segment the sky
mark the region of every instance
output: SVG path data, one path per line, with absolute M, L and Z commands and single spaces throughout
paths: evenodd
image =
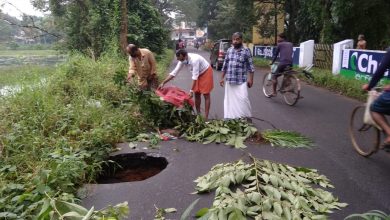
M 43 13 L 35 9 L 30 2 L 30 0 L 0 0 L 0 7 L 3 13 L 5 13 L 18 18 L 21 19 L 22 15 L 21 11 L 22 12 L 28 15 L 43 16 Z

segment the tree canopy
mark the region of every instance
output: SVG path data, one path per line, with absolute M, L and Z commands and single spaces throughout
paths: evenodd
M 123 0 L 80 0 L 76 1 L 58 0 L 32 0 L 34 6 L 43 10 L 50 10 L 55 18 L 58 25 L 63 28 L 65 35 L 64 45 L 67 49 L 79 51 L 90 54 L 93 56 L 99 56 L 103 51 L 114 49 L 119 49 L 121 31 L 127 31 L 125 32 L 127 42 L 135 43 L 141 47 L 147 47 L 153 51 L 159 53 L 166 47 L 167 31 L 163 26 L 161 16 L 158 11 L 156 6 L 152 1 L 136 0 L 129 1 Z M 127 25 L 126 29 L 121 28 L 122 23 Z M 126 10 L 122 10 L 123 5 L 126 5 Z M 126 19 L 126 23 L 123 23 L 122 19 Z M 123 11 L 126 15 L 122 16 Z
M 356 39 L 359 34 L 365 34 L 369 49 L 382 49 L 389 45 L 390 18 L 387 14 L 390 8 L 390 2 L 385 0 L 374 0 L 370 1 L 360 0 L 245 0 L 241 1 L 237 0 L 191 0 L 197 1 L 201 11 L 197 20 L 199 26 L 208 26 L 209 37 L 213 39 L 229 36 L 228 34 L 237 31 L 244 32 L 245 36 L 250 36 L 251 29 L 252 25 L 257 25 L 262 36 L 266 37 L 270 37 L 274 35 L 274 16 L 276 12 L 284 16 L 284 30 L 291 41 L 297 43 L 307 40 L 312 39 L 319 43 L 333 43 L 345 39 Z M 270 3 L 277 8 L 270 8 L 263 5 L 259 7 L 253 7 L 253 3 Z M 258 23 L 259 19 L 263 21 Z
M 61 0 L 31 0 L 34 6 L 44 11 L 51 11 L 51 17 L 42 19 L 38 23 L 44 27 L 39 34 L 44 30 L 64 36 L 64 45 L 67 49 L 80 51 L 98 56 L 104 51 L 121 48 L 128 42 L 135 43 L 142 47 L 147 47 L 158 54 L 167 44 L 168 34 L 172 26 L 172 14 L 181 14 L 180 18 L 188 22 L 196 22 L 198 27 L 207 27 L 209 39 L 215 40 L 221 38 L 230 38 L 231 34 L 238 31 L 243 32 L 246 41 L 250 41 L 254 24 L 258 27 L 260 34 L 265 37 L 270 37 L 274 36 L 275 25 L 273 25 L 275 14 L 284 15 L 284 29 L 290 41 L 296 44 L 306 40 L 313 39 L 319 43 L 332 43 L 345 39 L 355 39 L 360 34 L 365 34 L 369 49 L 383 49 L 390 44 L 389 36 L 390 32 L 390 17 L 386 15 L 390 8 L 390 2 L 386 0 L 373 0 L 369 1 L 361 0 L 131 0 L 79 0 L 75 1 Z M 2 15 L 0 40 L 5 40 L 15 32 L 15 28 L 7 26 Z M 276 7 L 255 7 L 253 3 L 270 3 Z M 31 26 L 31 21 L 27 16 L 19 25 Z
M 359 34 L 365 34 L 370 49 L 382 49 L 389 44 L 390 18 L 387 14 L 390 8 L 390 2 L 385 0 L 374 0 L 370 1 L 360 0 L 258 0 L 254 2 L 275 2 L 279 5 L 278 9 L 279 13 L 284 13 L 285 17 L 285 30 L 289 38 L 292 42 L 297 43 L 313 38 L 316 42 L 323 43 L 333 43 L 345 39 L 356 39 Z M 265 16 L 270 16 L 262 10 L 256 12 L 256 19 Z

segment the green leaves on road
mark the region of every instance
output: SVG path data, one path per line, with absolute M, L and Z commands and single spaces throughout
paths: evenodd
M 195 122 L 189 126 L 184 130 L 187 140 L 201 142 L 205 144 L 212 143 L 212 142 L 219 143 L 224 143 L 229 146 L 233 146 L 238 149 L 242 148 L 246 148 L 244 141 L 249 137 L 255 134 L 257 130 L 254 126 L 248 123 L 244 119 L 224 120 L 214 120 L 207 122 L 205 122 L 198 116 Z
M 184 133 L 187 140 L 199 142 L 205 144 L 214 143 L 223 143 L 229 146 L 233 146 L 238 149 L 247 148 L 244 143 L 246 139 L 260 133 L 257 129 L 254 125 L 249 123 L 244 119 L 222 120 L 212 120 L 205 123 L 201 116 L 197 116 L 196 120 L 192 123 L 184 124 L 176 127 Z M 266 130 L 260 134 L 261 138 L 273 146 L 277 146 L 289 148 L 309 148 L 315 144 L 309 139 L 296 132 L 277 130 Z
M 371 211 L 361 214 L 353 214 L 346 217 L 345 220 L 355 219 L 372 220 L 388 220 L 390 219 L 390 215 L 387 214 L 379 210 L 371 210 Z
M 291 166 L 258 159 L 251 157 L 251 163 L 245 163 L 241 160 L 233 163 L 220 164 L 216 165 L 206 174 L 196 179 L 196 190 L 198 193 L 209 192 L 215 189 L 215 198 L 212 206 L 206 214 L 210 220 L 217 219 L 246 219 L 250 217 L 257 219 L 327 219 L 327 214 L 332 212 L 332 210 L 342 208 L 348 204 L 343 203 L 339 203 L 337 198 L 323 188 L 333 188 L 329 181 L 324 175 L 320 175 L 316 170 L 312 169 Z M 231 190 L 234 186 L 235 191 Z
M 306 137 L 303 136 L 297 132 L 286 131 L 278 130 L 267 130 L 263 132 L 262 133 L 262 137 L 273 146 L 277 146 L 289 148 L 309 148 L 313 146 L 314 144 L 311 140 Z

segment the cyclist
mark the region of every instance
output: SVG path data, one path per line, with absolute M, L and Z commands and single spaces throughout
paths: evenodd
M 384 115 L 390 115 L 390 85 L 386 85 L 382 94 L 371 104 L 370 109 L 371 114 L 374 121 L 383 129 L 387 136 L 383 144 L 386 149 L 390 149 L 390 127 Z M 369 83 L 362 86 L 362 89 L 368 91 L 375 87 L 376 85 L 384 75 L 385 71 L 390 68 L 390 48 L 388 48 L 384 56 L 381 61 L 379 66 Z
M 271 96 L 276 96 L 277 78 L 282 74 L 280 73 L 284 72 L 287 67 L 292 67 L 293 44 L 292 43 L 287 41 L 284 33 L 280 33 L 277 37 L 277 42 L 278 42 L 276 50 L 272 61 L 270 64 L 271 65 L 275 62 L 279 54 L 280 54 L 279 63 L 277 68 L 275 72 L 272 73 L 273 93 Z
M 199 49 L 199 43 L 196 39 L 195 44 L 195 48 L 198 49 Z

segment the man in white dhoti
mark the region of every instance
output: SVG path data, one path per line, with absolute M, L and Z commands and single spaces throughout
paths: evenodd
M 226 55 L 222 70 L 222 75 L 220 83 L 221 87 L 225 86 L 224 107 L 224 119 L 247 118 L 251 118 L 251 106 L 248 94 L 248 88 L 252 88 L 253 82 L 254 68 L 252 56 L 250 50 L 242 46 L 242 33 L 237 32 L 232 35 L 232 41 L 233 47 L 229 48 Z

